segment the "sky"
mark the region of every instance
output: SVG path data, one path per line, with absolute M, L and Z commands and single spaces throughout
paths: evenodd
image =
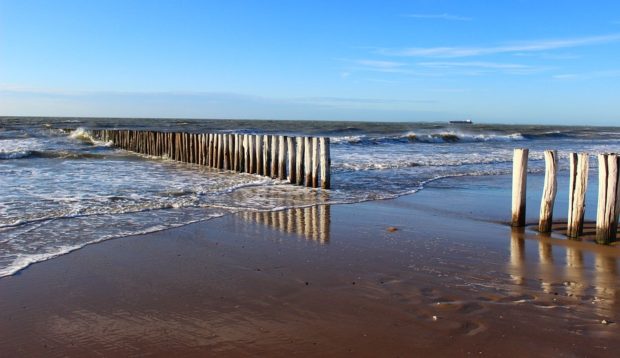
M 620 1 L 484 0 L 339 1 L 267 0 L 185 1 L 181 0 L 63 1 L 0 0 L 0 116 L 61 116 L 339 120 L 392 121 L 437 121 L 470 119 L 477 123 L 620 125 Z

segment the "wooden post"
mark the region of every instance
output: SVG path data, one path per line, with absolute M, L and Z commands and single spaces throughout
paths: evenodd
M 244 134 L 243 150 L 244 152 L 243 158 L 244 172 L 249 174 L 250 170 L 250 166 L 249 161 L 250 163 L 249 147 L 250 135 L 248 134 Z
M 313 137 L 312 140 L 312 186 L 313 188 L 317 188 L 319 184 L 319 180 L 318 176 L 319 172 L 319 142 L 317 137 Z
M 263 139 L 261 135 L 257 135 L 255 139 L 256 163 L 256 173 L 260 175 L 264 175 L 265 168 L 264 167 Z
M 552 231 L 552 224 L 554 203 L 557 191 L 557 151 L 553 150 L 548 150 L 544 152 L 545 162 L 545 172 L 544 187 L 541 202 L 539 224 L 539 231 L 542 233 L 547 233 Z
M 287 175 L 286 170 L 286 137 L 284 136 L 279 136 L 278 139 L 279 144 L 278 155 L 278 177 L 281 181 L 282 180 L 286 179 Z
M 229 135 L 227 134 L 222 134 L 223 142 L 223 169 L 228 171 L 229 167 L 230 158 L 229 153 Z
M 271 170 L 271 166 L 270 168 L 271 163 L 270 158 L 271 160 L 271 149 L 270 136 L 268 135 L 263 135 L 263 175 L 266 176 L 270 176 Z
M 212 133 L 208 133 L 207 136 L 207 166 L 212 167 L 213 167 L 213 135 Z
M 320 172 L 321 178 L 321 189 L 330 189 L 330 173 L 331 169 L 330 146 L 330 137 L 321 137 L 320 139 L 321 153 L 320 151 L 321 159 L 321 168 Z
M 219 135 L 218 133 L 218 169 L 223 169 L 224 167 L 224 163 L 225 157 L 224 153 L 225 145 L 225 138 L 224 134 L 220 133 Z
M 195 163 L 196 161 L 196 150 L 195 139 L 195 135 L 194 133 L 190 133 L 188 136 L 189 141 L 190 153 L 189 163 Z
M 234 145 L 233 166 L 233 170 L 239 172 L 240 170 L 240 150 L 241 144 L 240 135 L 238 134 L 234 134 Z
M 600 154 L 598 158 L 599 160 L 599 191 L 596 230 L 596 242 L 600 244 L 607 244 L 615 240 L 616 236 L 618 220 L 618 215 L 620 212 L 620 205 L 618 193 L 618 156 L 615 154 Z
M 304 155 L 305 177 L 304 184 L 307 188 L 312 186 L 312 145 L 311 138 L 305 136 L 304 141 Z
M 588 181 L 589 157 L 587 153 L 571 153 L 570 158 L 570 176 L 569 199 L 568 215 L 567 236 L 574 238 L 579 237 L 583 232 L 583 226 L 585 207 L 585 199 Z
M 255 140 L 256 135 L 250 135 L 249 140 L 249 173 L 253 173 L 252 174 L 256 173 L 256 161 L 255 142 L 256 138 Z
M 524 149 L 514 149 L 513 169 L 512 192 L 512 226 L 515 227 L 525 226 L 526 202 L 527 167 L 529 149 L 522 148 Z
M 305 151 L 304 144 L 305 146 L 305 141 L 303 137 L 296 137 L 296 171 L 295 169 L 296 183 L 298 185 L 303 185 L 304 179 L 305 167 L 304 169 L 305 159 L 304 155 Z
M 271 153 L 270 160 L 271 164 L 270 168 L 270 173 L 272 178 L 277 178 L 278 176 L 278 152 L 279 148 L 278 141 L 278 136 L 272 135 L 270 136 L 271 146 Z
M 295 169 L 296 163 L 296 145 L 295 147 L 296 142 L 294 137 L 287 137 L 288 153 L 288 177 L 289 183 L 296 183 L 296 167 Z
M 208 135 L 207 133 L 203 133 L 202 136 L 202 141 L 201 145 L 203 154 L 202 161 L 201 165 L 206 166 L 208 165 Z

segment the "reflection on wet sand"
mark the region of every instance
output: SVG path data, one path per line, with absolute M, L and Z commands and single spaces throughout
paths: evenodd
M 519 285 L 523 284 L 525 274 L 523 270 L 525 266 L 523 263 L 525 259 L 525 244 L 523 236 L 524 234 L 524 228 L 514 228 L 511 235 L 510 250 L 510 262 L 508 266 L 508 272 L 514 284 Z
M 554 263 L 552 253 L 552 246 L 549 242 L 539 241 L 539 261 L 540 265 L 541 285 L 542 290 L 546 293 L 551 293 L 552 289 L 554 269 Z
M 584 260 L 583 251 L 572 247 L 566 247 L 566 267 L 565 272 L 567 285 L 565 287 L 567 294 L 574 296 L 579 297 L 585 294 L 586 282 L 586 278 L 584 274 Z
M 265 225 L 280 231 L 301 236 L 308 240 L 325 244 L 329 243 L 330 237 L 330 205 L 320 205 L 302 208 L 294 208 L 286 210 L 261 212 L 243 212 L 239 214 L 239 217 L 246 221 Z
M 506 267 L 513 283 L 521 288 L 513 288 L 520 290 L 529 282 L 539 282 L 541 291 L 551 294 L 561 294 L 586 300 L 591 299 L 597 303 L 596 310 L 610 310 L 616 305 L 618 274 L 618 255 L 614 248 L 582 248 L 582 243 L 565 240 L 551 240 L 548 236 L 536 235 L 530 235 L 538 240 L 526 240 L 527 235 L 522 228 L 516 228 L 511 231 L 510 250 L 510 261 Z M 538 245 L 538 261 L 526 260 L 526 254 L 528 246 L 531 250 L 534 245 Z M 529 277 L 528 272 L 539 275 Z M 565 263 L 561 262 L 561 257 L 565 257 Z M 566 251 L 562 256 L 562 250 Z M 554 250 L 557 256 L 553 256 Z

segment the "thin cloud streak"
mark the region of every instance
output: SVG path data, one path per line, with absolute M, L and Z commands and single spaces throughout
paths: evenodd
M 561 80 L 585 80 L 599 78 L 611 78 L 620 77 L 620 70 L 608 70 L 606 71 L 599 71 L 583 73 L 572 73 L 560 74 L 552 76 L 554 79 Z
M 461 16 L 444 13 L 441 14 L 404 14 L 403 17 L 413 18 L 420 19 L 435 19 L 453 21 L 470 21 L 474 19 L 470 17 Z
M 422 62 L 416 63 L 420 66 L 434 68 L 460 68 L 467 67 L 489 69 L 532 69 L 535 67 L 521 64 L 505 63 L 485 62 L 481 62 L 474 61 L 470 62 Z
M 608 43 L 616 42 L 620 41 L 620 34 L 610 34 L 608 35 L 550 40 L 542 40 L 504 45 L 484 47 L 415 47 L 400 49 L 383 49 L 379 50 L 380 54 L 392 56 L 419 57 L 431 57 L 444 58 L 467 57 L 480 56 L 507 53 L 519 53 L 544 51 L 565 48 L 569 48 Z
M 370 60 L 356 60 L 355 63 L 360 65 L 365 66 L 382 69 L 390 69 L 397 68 L 401 67 L 405 65 L 404 63 L 390 61 Z

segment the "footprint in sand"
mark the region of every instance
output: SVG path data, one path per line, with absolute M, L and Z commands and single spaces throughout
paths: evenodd
M 467 336 L 473 336 L 482 332 L 486 330 L 487 328 L 484 324 L 477 322 L 471 321 L 467 321 L 463 323 L 462 322 L 459 332 Z

